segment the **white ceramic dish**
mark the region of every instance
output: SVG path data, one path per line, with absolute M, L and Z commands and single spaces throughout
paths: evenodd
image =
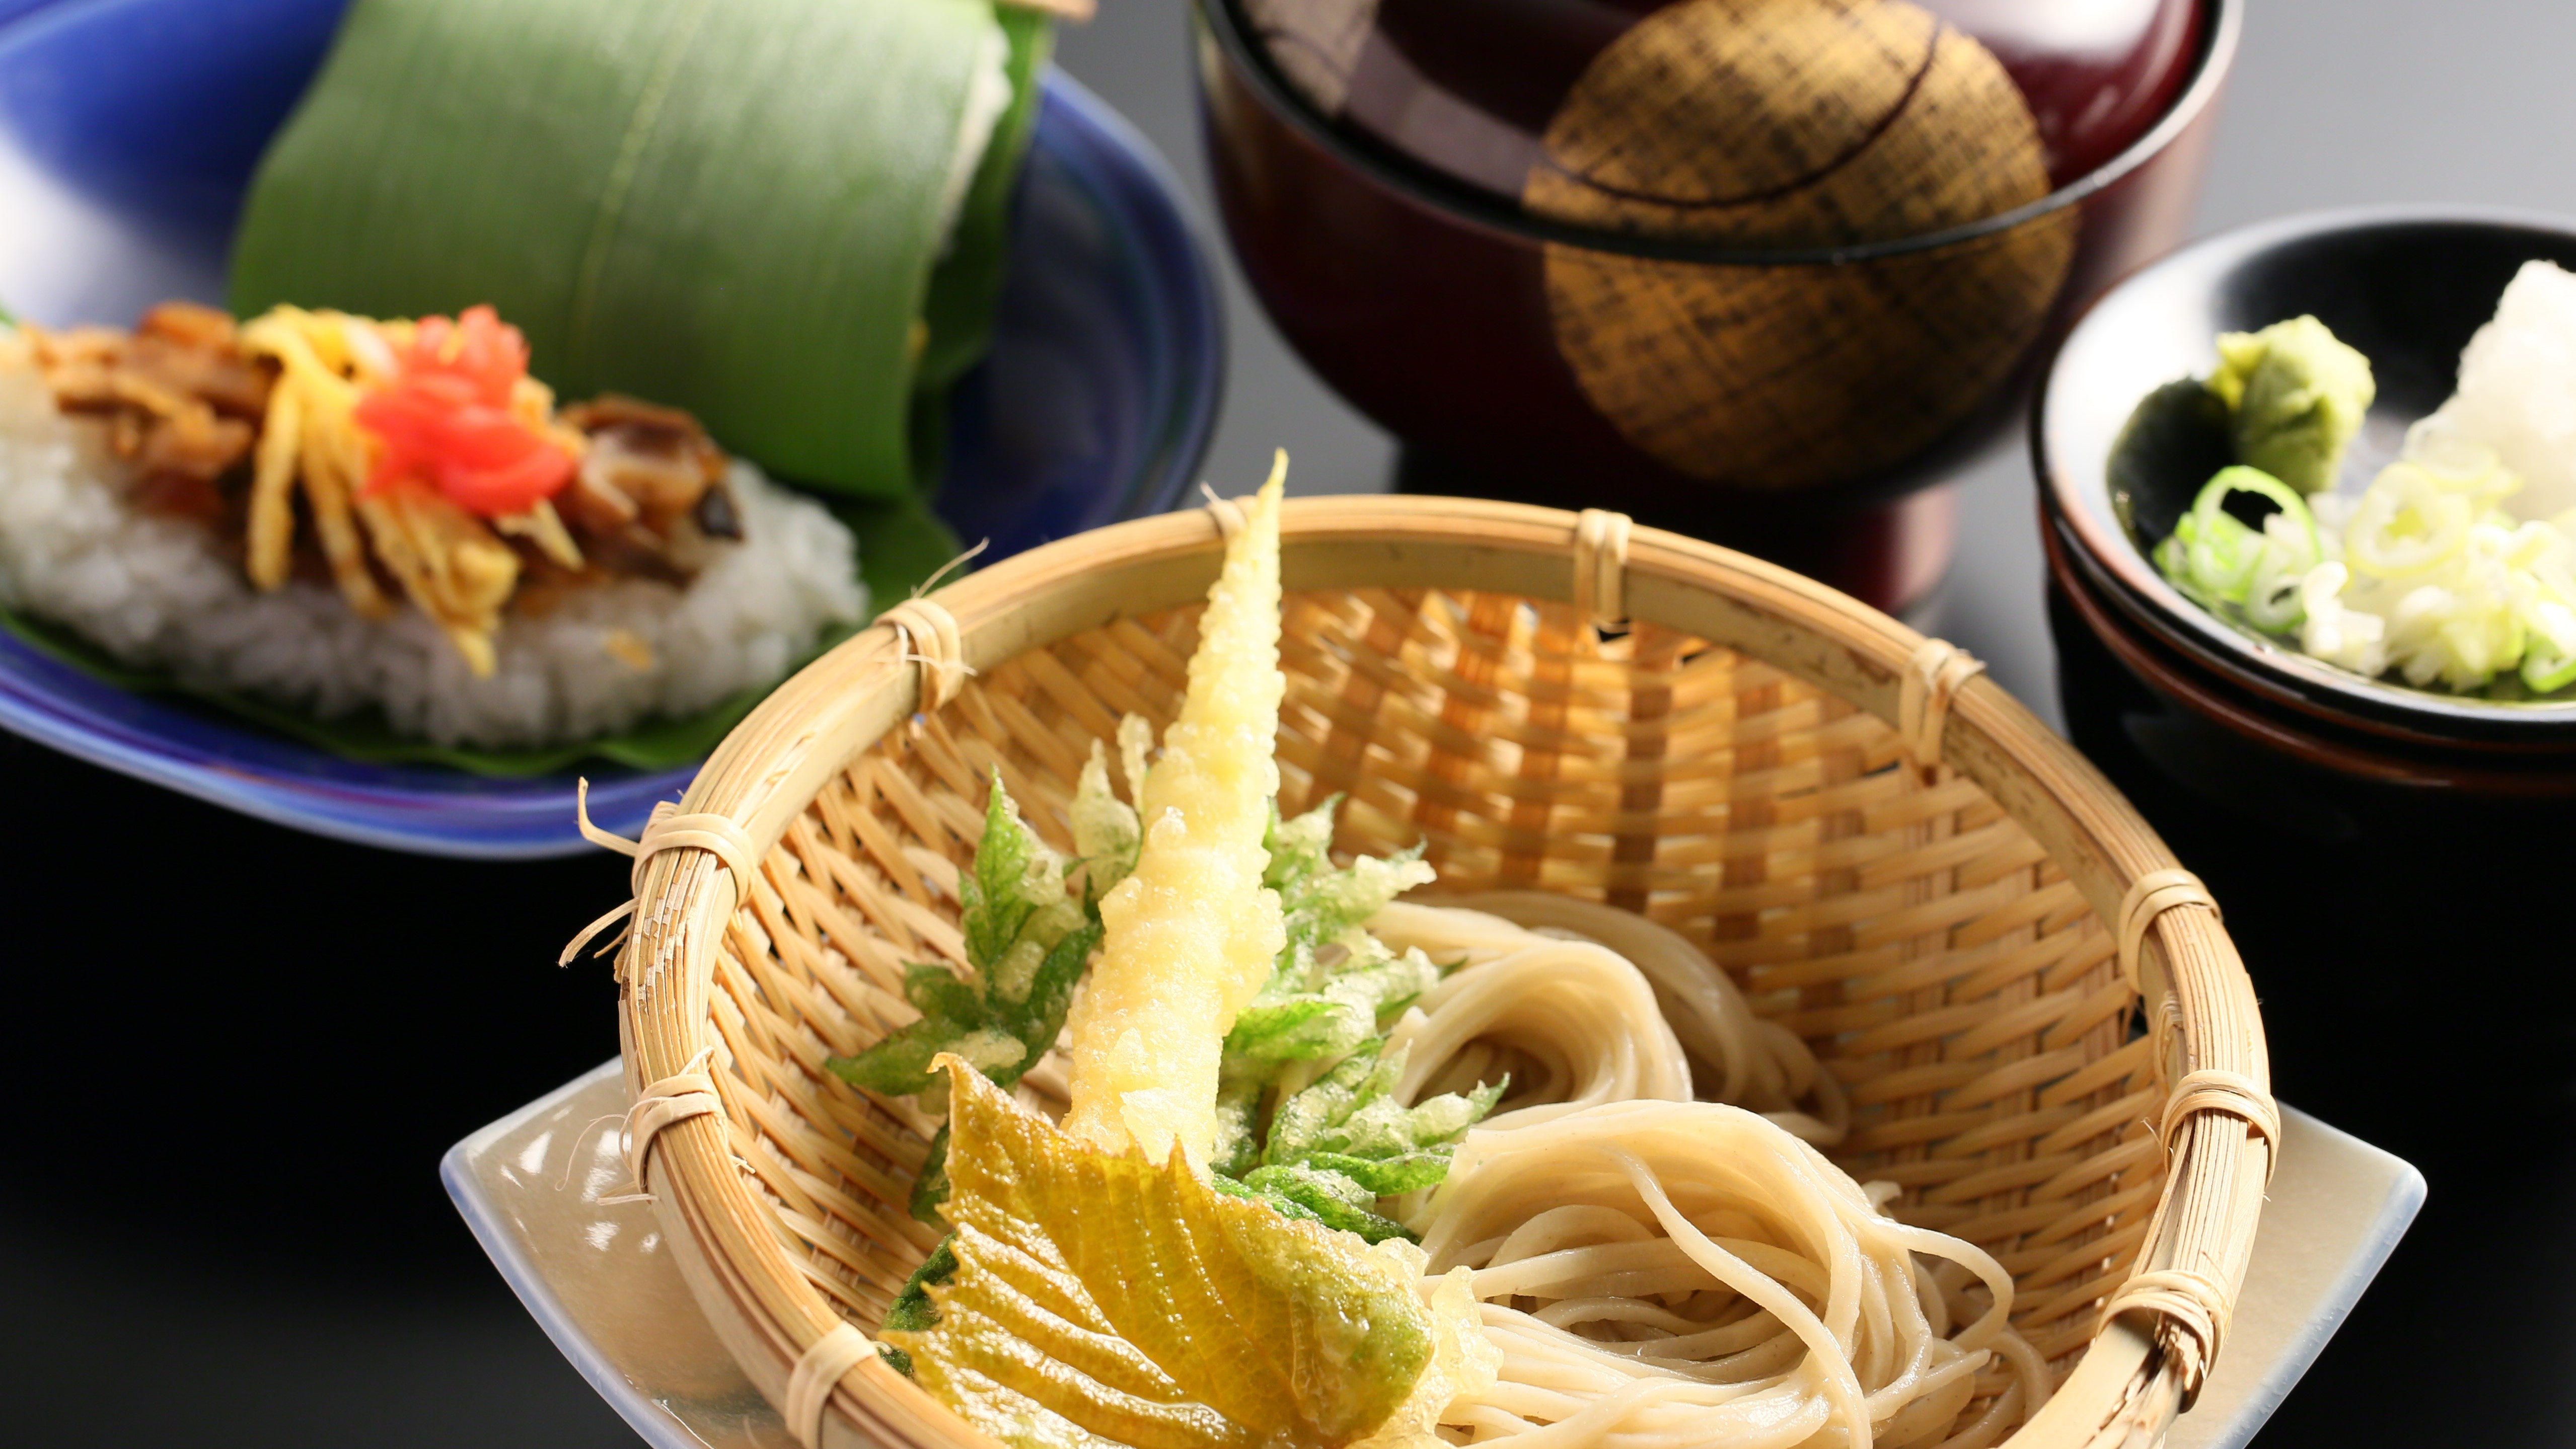
M 442 1160 L 441 1179 L 470 1228 L 538 1323 L 588 1381 L 655 1449 L 794 1449 L 795 1440 L 719 1342 L 664 1248 L 649 1204 L 603 1205 L 626 1181 L 616 1139 L 627 1100 L 618 1062 L 612 1061 L 460 1141 Z M 2168 1449 L 2240 1449 L 2307 1370 L 2394 1248 L 2425 1198 L 2425 1181 L 2411 1164 L 2286 1106 L 2285 1142 L 2225 1354 L 2194 1407 L 2168 1435 Z

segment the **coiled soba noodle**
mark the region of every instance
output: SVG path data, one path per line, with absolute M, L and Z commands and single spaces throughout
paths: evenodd
M 1381 941 L 1459 966 L 1390 1033 L 1409 1053 L 1398 1091 L 1406 1101 L 1514 1074 L 1501 1110 L 1469 1134 L 1442 1186 L 1395 1208 L 1422 1237 L 1432 1276 L 1471 1268 L 1485 1336 L 1500 1358 L 1493 1383 L 1461 1394 L 1442 1416 L 1443 1434 L 1464 1443 L 1511 1442 L 1511 1449 L 1983 1449 L 2028 1417 L 2050 1388 L 2047 1366 L 2007 1326 L 2013 1284 L 1993 1258 L 1970 1244 L 1884 1216 L 1893 1187 L 1859 1185 L 1802 1139 L 1838 1141 L 1849 1124 L 1843 1097 L 1801 1041 L 1757 1017 L 1725 974 L 1679 935 L 1627 913 L 1562 897 L 1513 892 L 1454 898 L 1476 909 L 1399 901 L 1367 923 Z M 1726 1101 L 1692 1101 L 1694 1056 L 1713 1094 Z
M 1612 907 L 1539 891 L 1499 891 L 1392 903 L 1367 922 L 1370 933 L 1394 948 L 1418 947 L 1435 962 L 1469 964 L 1419 1004 L 1439 1025 L 1397 1029 L 1394 1040 L 1416 1040 L 1406 1085 L 1425 1084 L 1425 1096 L 1493 1079 L 1505 1045 L 1538 1055 L 1540 1064 L 1599 1082 L 1619 1071 L 1605 1056 L 1673 1054 L 1678 1073 L 1659 1061 L 1640 1069 L 1633 1088 L 1604 1096 L 1516 1082 L 1510 1102 L 1591 1102 L 1641 1097 L 1688 1101 L 1695 1077 L 1683 1050 L 1709 1071 L 1698 1085 L 1708 1096 L 1764 1114 L 1805 1139 L 1831 1146 L 1848 1130 L 1848 1108 L 1840 1088 L 1793 1032 L 1756 1016 L 1733 981 L 1690 941 L 1660 924 Z M 1487 996 L 1509 999 L 1519 987 L 1481 976 L 1493 968 L 1534 984 L 1546 981 L 1551 1002 L 1580 991 L 1573 978 L 1597 977 L 1603 999 L 1582 1009 L 1582 1020 L 1556 1017 L 1536 1005 L 1518 1009 L 1488 1004 Z M 1463 1017 L 1495 1012 L 1492 1027 L 1468 1032 L 1444 1019 L 1452 1010 Z M 1592 943 L 1584 952 L 1552 947 L 1549 942 Z M 1625 1024 L 1612 1029 L 1597 1024 L 1606 1012 Z M 1429 1058 L 1446 1047 L 1455 1055 L 1443 1065 Z M 1463 1036 L 1472 1049 L 1450 1048 L 1450 1038 Z
M 1594 1105 L 1634 1099 L 1689 1100 L 1692 1079 L 1681 1045 L 1660 1013 L 1645 979 L 1620 955 L 1596 943 L 1540 937 L 1496 921 L 1513 935 L 1507 947 L 1454 972 L 1421 999 L 1389 1032 L 1389 1046 L 1409 1053 L 1396 1095 L 1405 1102 L 1510 1076 L 1511 1088 L 1502 1109 L 1487 1121 L 1494 1128 L 1541 1120 Z

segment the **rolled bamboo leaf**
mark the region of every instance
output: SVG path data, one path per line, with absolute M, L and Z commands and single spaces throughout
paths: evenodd
M 907 434 L 919 382 L 926 407 L 981 353 L 999 283 L 1008 191 L 1030 128 L 1046 21 L 980 0 L 356 0 L 320 75 L 260 166 L 236 241 L 231 301 L 244 314 L 284 301 L 402 317 L 490 302 L 528 335 L 534 371 L 568 398 L 615 390 L 695 411 L 721 443 L 780 475 L 837 492 L 889 499 L 912 491 L 917 471 Z M 994 121 L 990 91 L 997 66 L 1013 80 L 1008 108 Z
M 1011 107 L 1000 119 L 962 205 L 946 251 L 933 272 L 922 315 L 927 327 L 926 347 L 917 371 L 920 391 L 942 393 L 980 359 L 988 348 L 1008 262 L 1009 201 L 1040 106 L 1040 72 L 1052 52 L 1053 18 L 1038 11 L 1006 5 L 995 10 L 1010 47 L 1007 73 L 1012 89 Z

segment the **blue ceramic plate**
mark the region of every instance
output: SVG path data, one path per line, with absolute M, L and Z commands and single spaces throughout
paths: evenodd
M 1052 71 L 1013 217 L 1012 266 L 991 355 L 954 396 L 949 476 L 936 506 L 964 538 L 991 538 L 993 558 L 1106 523 L 1166 510 L 1181 498 L 1209 437 L 1222 375 L 1221 322 L 1203 240 L 1178 202 L 1179 187 L 1149 143 L 1079 83 Z M 129 324 L 151 302 L 174 296 L 221 300 L 225 242 L 252 165 L 318 65 L 345 0 L 0 0 L 0 301 L 36 322 Z M 359 764 L 175 698 L 121 691 L 0 634 L 0 725 L 62 751 L 270 821 L 341 838 L 425 853 L 494 858 L 558 855 L 588 848 L 574 831 L 571 776 L 494 780 L 436 767 Z M 639 830 L 653 803 L 683 790 L 695 768 L 645 773 L 591 768 L 593 816 L 624 834 Z

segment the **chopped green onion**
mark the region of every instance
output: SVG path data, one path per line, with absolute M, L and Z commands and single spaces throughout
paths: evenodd
M 2576 653 L 2558 654 L 2554 647 L 2535 641 L 2526 650 L 2521 669 L 2521 676 L 2526 687 L 2536 694 L 2549 694 L 2576 683 Z
M 2234 465 L 2215 474 L 2154 555 L 2159 568 L 2178 588 L 2208 609 L 2230 604 L 2254 627 L 2277 634 L 2296 627 L 2304 616 L 2299 586 L 2302 576 L 2326 556 L 2312 513 L 2297 492 L 2258 469 Z M 2272 501 L 2291 525 L 2288 538 L 2268 523 L 2260 529 L 2249 526 L 2225 510 L 2226 497 L 2241 491 Z
M 2303 531 L 2311 561 L 2324 556 L 2312 513 L 2302 496 L 2277 479 L 2257 469 L 2240 465 L 2221 469 L 2200 492 L 2193 509 L 2195 515 L 2205 519 L 2230 516 L 2223 513 L 2224 500 L 2230 492 L 2246 492 L 2269 499 L 2296 521 Z
M 2459 555 L 2466 546 L 2475 514 L 2468 499 L 2443 489 L 2436 474 L 2411 464 L 2392 464 L 2366 492 L 2345 533 L 2345 556 L 2356 572 L 2384 579 L 2404 579 L 2430 574 Z

